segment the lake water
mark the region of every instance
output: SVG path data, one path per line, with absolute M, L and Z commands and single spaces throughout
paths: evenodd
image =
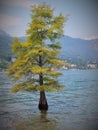
M 97 99 L 98 93 L 98 70 L 68 70 L 66 71 L 64 70 L 60 72 L 64 73 L 63 74 L 59 79 L 61 83 L 65 85 L 64 89 L 58 92 L 49 93 L 49 92 L 46 93 L 49 106 L 49 110 L 45 113 L 41 113 L 38 109 L 39 96 L 39 92 L 35 92 L 29 93 L 28 92 L 22 93 L 21 92 L 14 94 L 10 93 L 10 88 L 12 87 L 13 83 L 6 75 L 5 73 L 0 73 L 0 130 L 98 130 L 98 97 Z

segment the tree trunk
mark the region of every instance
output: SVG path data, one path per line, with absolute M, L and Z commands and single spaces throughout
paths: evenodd
M 45 92 L 44 91 L 40 91 L 40 95 L 39 106 L 39 110 L 43 111 L 47 111 L 48 109 L 47 98 L 46 100 Z M 39 76 L 39 85 L 42 86 L 43 84 L 43 73 L 40 73 Z M 42 58 L 43 57 L 39 56 L 39 65 L 41 68 L 43 64 L 42 63 Z
M 43 111 L 47 111 L 48 109 L 47 98 L 46 100 L 45 92 L 44 91 L 40 91 L 40 95 L 39 106 L 39 110 Z

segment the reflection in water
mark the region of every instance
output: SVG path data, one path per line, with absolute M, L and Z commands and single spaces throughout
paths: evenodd
M 57 121 L 56 119 L 47 118 L 47 113 L 45 112 L 41 112 L 39 116 L 38 115 L 34 117 L 29 117 L 28 119 L 24 119 L 16 122 L 15 124 L 16 126 L 14 130 L 55 130 L 56 129 Z

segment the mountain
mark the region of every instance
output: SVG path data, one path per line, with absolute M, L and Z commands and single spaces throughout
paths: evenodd
M 79 60 L 79 59 L 83 61 L 89 61 L 93 62 L 94 61 L 98 61 L 98 39 L 94 40 L 85 40 L 77 38 L 73 38 L 66 36 L 64 36 L 64 37 L 60 39 L 61 44 L 62 48 L 61 56 L 63 59 L 67 59 L 65 58 L 69 59 L 74 60 L 72 59 L 76 60 L 75 59 Z
M 10 45 L 12 42 L 12 37 L 8 34 L 2 30 L 0 30 L 0 59 L 4 59 L 8 60 L 11 55 L 12 55 L 10 47 Z
M 77 38 L 73 38 L 68 36 L 65 36 L 59 39 L 56 40 L 59 40 L 61 43 L 61 48 L 62 46 L 61 53 L 58 57 L 64 60 L 68 60 L 66 61 L 73 63 L 84 64 L 88 62 L 92 63 L 95 62 L 98 64 L 98 39 L 92 40 L 85 40 Z M 12 42 L 13 39 L 14 38 L 2 30 L 0 30 L 0 59 L 2 60 L 9 61 L 9 60 L 12 56 L 11 48 L 10 46 Z M 20 37 L 19 38 L 21 41 L 25 41 L 26 39 L 26 37 Z
M 20 41 L 26 41 L 26 37 L 24 36 L 20 37 L 19 36 Z
M 2 37 L 6 36 L 7 37 L 11 37 L 9 34 L 4 31 L 0 29 L 0 38 L 2 35 Z

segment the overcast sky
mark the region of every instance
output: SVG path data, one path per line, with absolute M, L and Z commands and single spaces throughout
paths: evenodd
M 25 34 L 26 29 L 28 29 L 28 24 L 30 21 L 31 20 L 30 15 L 30 11 L 31 7 L 29 7 L 33 4 L 39 4 L 45 2 L 49 4 L 53 8 L 55 8 L 55 15 L 57 15 L 61 12 L 64 16 L 69 15 L 69 19 L 66 24 L 64 28 L 65 34 L 66 35 L 77 38 L 90 39 L 94 38 L 98 38 L 98 0 L 0 0 L 0 28 L 8 33 L 13 36 L 24 36 Z

